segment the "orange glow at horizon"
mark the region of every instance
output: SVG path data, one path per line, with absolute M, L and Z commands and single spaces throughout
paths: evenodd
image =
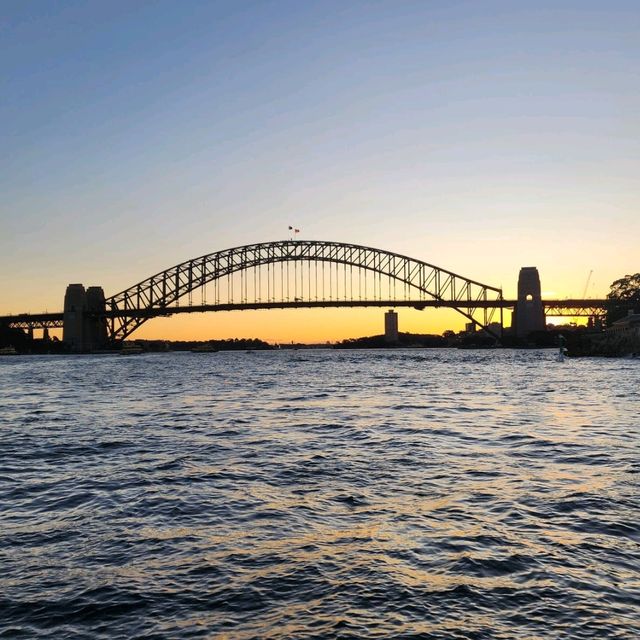
M 384 313 L 389 309 L 381 307 L 364 309 L 342 308 L 273 310 L 240 311 L 188 314 L 171 318 L 156 318 L 145 323 L 131 338 L 181 340 L 196 340 L 242 338 L 258 338 L 270 343 L 283 343 L 292 342 L 315 343 L 334 342 L 350 338 L 384 334 Z M 465 318 L 452 309 L 430 309 L 419 311 L 409 308 L 395 308 L 399 318 L 399 330 L 403 332 L 429 334 L 441 334 L 448 329 L 458 331 L 464 328 Z

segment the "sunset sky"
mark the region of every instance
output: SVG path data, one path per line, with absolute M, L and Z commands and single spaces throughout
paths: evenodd
M 604 296 L 612 280 L 640 269 L 640 5 L 635 1 L 318 1 L 68 1 L 32 2 L 4 0 L 0 5 L 0 314 L 61 310 L 65 286 L 72 282 L 103 286 L 107 296 L 188 258 L 234 246 L 287 238 L 289 223 L 301 229 L 300 238 L 351 242 L 406 254 L 503 289 L 507 297 L 514 296 L 519 267 L 537 265 L 547 297 L 581 296 L 591 269 L 588 297 Z M 258 337 L 273 341 L 324 341 L 383 332 L 383 309 L 237 312 L 188 316 L 150 321 L 132 337 L 183 339 Z M 400 311 L 400 330 L 431 333 L 460 328 L 465 320 L 451 311 Z

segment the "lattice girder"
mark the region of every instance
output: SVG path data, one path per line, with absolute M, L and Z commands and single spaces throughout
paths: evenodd
M 291 240 L 247 245 L 204 255 L 177 265 L 158 273 L 107 299 L 106 307 L 111 313 L 109 330 L 112 340 L 117 341 L 127 337 L 148 318 L 128 317 L 126 312 L 136 310 L 165 309 L 199 288 L 236 273 L 279 263 L 335 264 L 367 271 L 408 286 L 435 300 L 451 302 L 473 302 L 483 300 L 502 300 L 502 290 L 461 276 L 431 264 L 387 251 L 352 244 L 318 241 L 295 241 Z M 474 318 L 475 308 L 467 306 L 467 311 L 456 308 L 458 312 L 491 333 L 487 326 L 494 310 L 483 309 L 485 320 L 481 322 Z

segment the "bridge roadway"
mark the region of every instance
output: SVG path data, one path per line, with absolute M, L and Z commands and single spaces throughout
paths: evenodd
M 305 308 L 368 307 L 408 307 L 420 310 L 427 308 L 452 308 L 483 309 L 495 308 L 514 309 L 518 301 L 505 299 L 500 300 L 456 301 L 422 300 L 388 300 L 307 300 L 260 302 L 228 303 L 181 306 L 170 306 L 155 308 L 118 310 L 114 311 L 107 310 L 99 317 L 114 318 L 147 318 L 172 316 L 173 314 L 242 310 Z M 567 299 L 563 300 L 542 300 L 546 317 L 583 317 L 602 316 L 607 303 L 607 299 Z M 63 312 L 54 313 L 23 314 L 0 316 L 0 323 L 14 327 L 27 329 L 62 328 Z

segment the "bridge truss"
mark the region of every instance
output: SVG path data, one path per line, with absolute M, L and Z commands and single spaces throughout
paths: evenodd
M 217 252 L 186 261 L 154 275 L 107 299 L 105 315 L 108 323 L 108 334 L 113 342 L 119 342 L 127 337 L 149 318 L 192 310 L 246 309 L 327 306 L 440 306 L 452 308 L 496 338 L 501 337 L 490 326 L 497 311 L 502 317 L 503 299 L 501 290 L 461 276 L 430 264 L 401 255 L 373 248 L 336 242 L 290 240 L 248 245 Z
M 567 317 L 572 318 L 585 317 L 593 319 L 603 321 L 606 316 L 607 305 L 611 302 L 606 299 L 589 299 L 585 300 L 577 299 L 568 299 L 564 300 L 555 300 L 543 301 L 546 317 Z
M 30 314 L 22 314 L 0 317 L 0 324 L 5 324 L 11 327 L 31 331 L 39 329 L 54 329 L 63 327 L 63 313 L 52 313 Z

